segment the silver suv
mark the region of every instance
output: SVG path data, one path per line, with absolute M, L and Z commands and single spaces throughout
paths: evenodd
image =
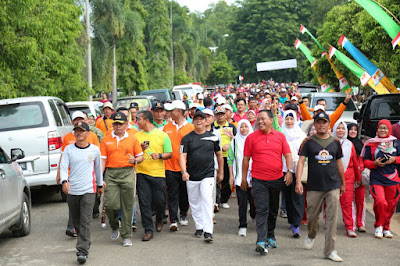
M 31 188 L 37 188 L 43 186 L 47 186 L 56 185 L 56 175 L 61 152 L 62 140 L 65 135 L 72 130 L 72 126 L 69 111 L 64 102 L 58 98 L 54 97 L 24 97 L 19 98 L 0 100 L 0 135 L 1 145 L 5 151 L 9 153 L 12 148 L 17 147 L 23 149 L 25 153 L 25 158 L 17 160 L 21 167 L 24 175 Z
M 12 149 L 11 154 L 12 160 L 0 146 L 0 234 L 8 229 L 13 231 L 14 236 L 25 236 L 30 233 L 31 223 L 30 213 L 31 207 L 31 195 L 29 186 L 23 176 L 21 167 L 15 161 L 15 160 L 24 158 L 24 152 L 20 149 Z

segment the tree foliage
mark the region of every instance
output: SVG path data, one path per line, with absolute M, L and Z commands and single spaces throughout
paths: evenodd
M 234 82 L 236 74 L 236 70 L 235 72 L 232 64 L 228 59 L 225 53 L 221 51 L 217 53 L 217 55 L 212 60 L 210 72 L 207 79 L 207 84 L 213 85 L 214 84 L 225 84 Z

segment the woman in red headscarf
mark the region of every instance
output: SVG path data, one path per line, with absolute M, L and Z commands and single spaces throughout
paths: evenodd
M 400 163 L 400 143 L 396 138 L 391 135 L 392 129 L 390 121 L 383 119 L 378 124 L 376 137 L 368 140 L 365 144 L 361 154 L 363 158 L 365 167 L 371 170 L 370 177 L 370 192 L 374 199 L 374 205 L 373 207 L 375 215 L 375 238 L 381 238 L 383 237 L 390 238 L 394 237 L 390 231 L 390 220 L 394 213 L 398 201 L 400 197 L 400 180 L 399 173 L 397 168 Z

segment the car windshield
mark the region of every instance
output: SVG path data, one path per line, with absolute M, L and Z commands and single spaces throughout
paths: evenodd
M 47 117 L 45 114 L 43 103 L 39 102 L 30 102 L 28 103 L 18 103 L 14 104 L 0 105 L 0 131 L 6 131 L 13 130 L 30 128 L 34 128 L 48 126 L 48 122 Z
M 146 95 L 151 95 L 158 99 L 161 102 L 165 101 L 166 100 L 167 100 L 165 92 L 152 92 L 148 93 L 143 93 Z
M 130 98 L 131 99 L 118 99 L 116 102 L 115 109 L 117 109 L 120 107 L 124 107 L 129 108 L 130 103 L 133 102 L 137 103 L 139 106 L 139 110 L 148 110 L 149 106 L 149 102 L 147 98 L 138 98 L 134 99 Z
M 81 111 L 87 114 L 91 113 L 91 112 L 88 106 L 68 106 L 68 108 L 71 112 L 72 115 L 75 111 Z
M 316 106 L 318 100 L 322 99 L 326 100 L 327 106 L 326 112 L 327 111 L 335 111 L 340 104 L 344 101 L 345 97 L 339 96 L 331 96 L 333 97 L 326 95 L 319 97 L 315 96 L 313 99 L 312 106 Z M 345 111 L 355 111 L 357 110 L 352 100 L 350 100 L 346 107 Z

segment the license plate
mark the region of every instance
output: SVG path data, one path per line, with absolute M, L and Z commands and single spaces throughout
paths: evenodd
M 27 170 L 27 166 L 26 162 L 19 163 L 20 167 L 21 165 L 22 170 L 25 170 L 23 171 Z

